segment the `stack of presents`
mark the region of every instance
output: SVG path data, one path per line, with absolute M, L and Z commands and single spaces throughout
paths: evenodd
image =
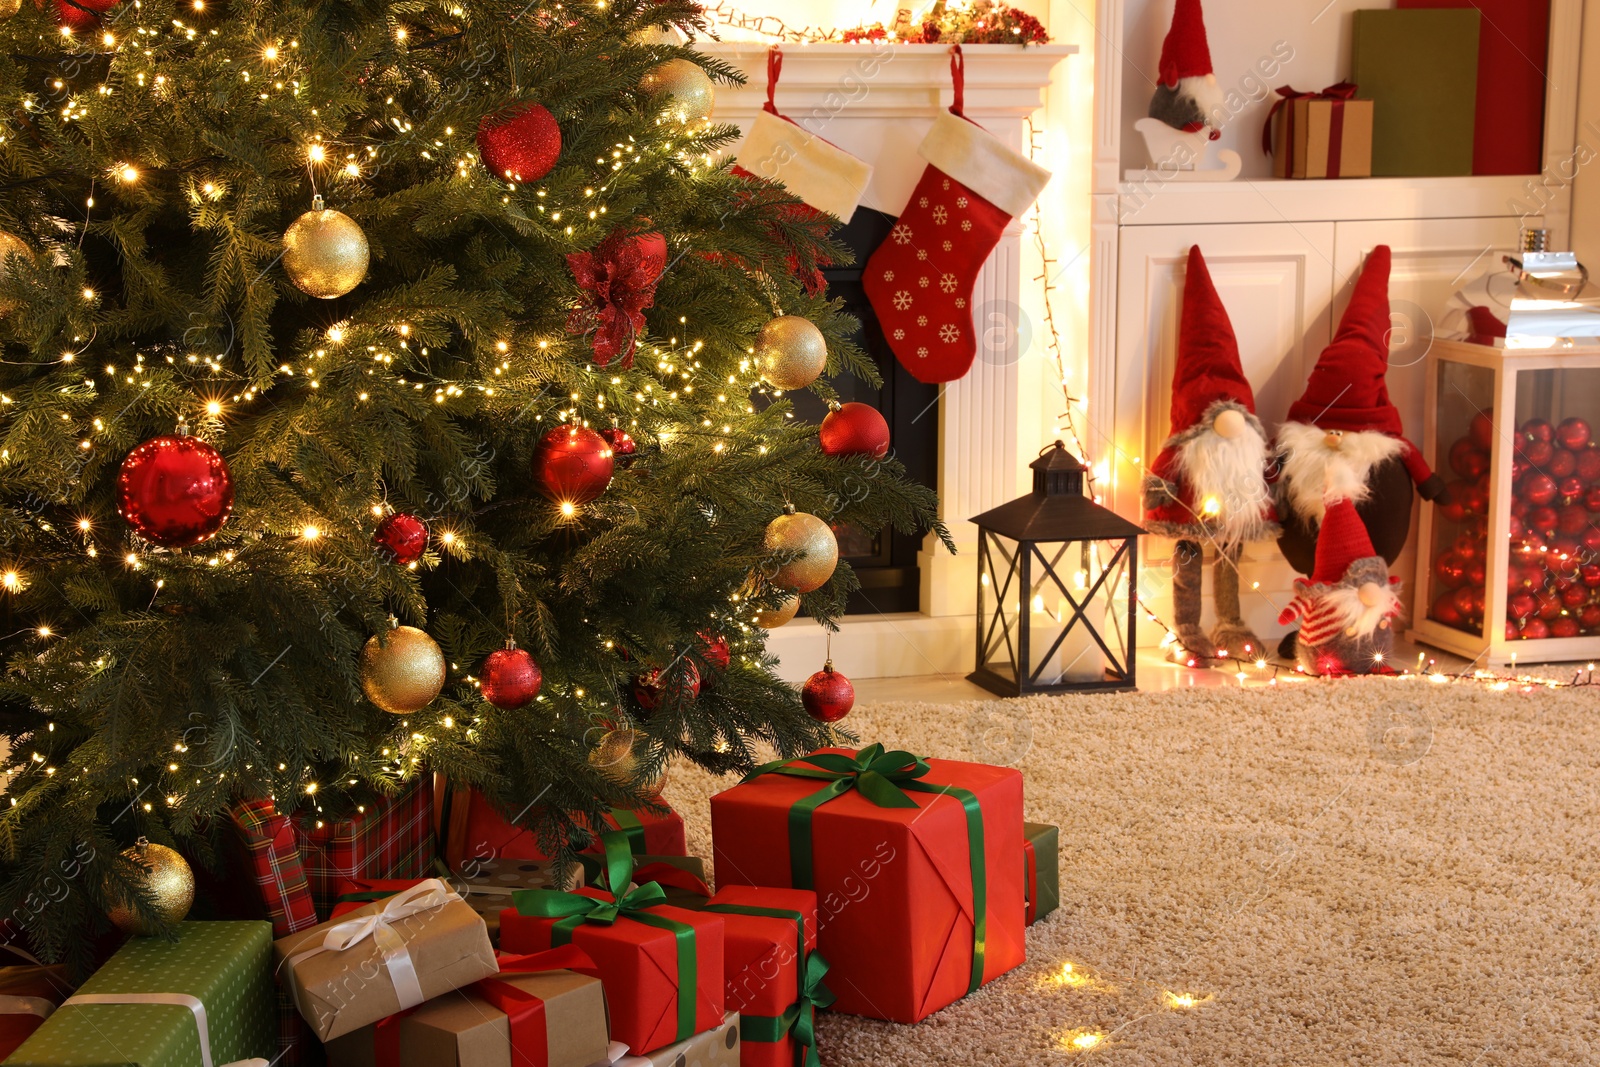
M 683 822 L 674 812 L 613 812 L 582 862 L 561 868 L 479 794 L 436 780 L 347 822 L 309 822 L 277 814 L 269 802 L 241 806 L 233 813 L 248 884 L 265 919 L 183 922 L 175 939 L 131 938 L 74 992 L 54 969 L 28 965 L 0 969 L 9 992 L 0 1009 L 8 1066 L 135 1064 L 164 1067 L 325 1063 L 338 1067 L 647 1067 L 814 1067 L 820 1063 L 814 1014 L 825 1009 L 906 1023 L 919 1021 L 1024 962 L 1026 925 L 1051 912 L 1058 900 L 1057 830 L 1022 822 L 1023 778 L 1013 769 L 921 758 L 875 745 L 769 764 L 711 800 L 717 891 L 706 885 L 703 860 L 686 855 Z

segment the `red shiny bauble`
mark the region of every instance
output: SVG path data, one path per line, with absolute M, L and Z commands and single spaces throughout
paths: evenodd
M 1560 591 L 1560 599 L 1563 606 L 1569 609 L 1578 609 L 1588 602 L 1591 593 L 1587 587 L 1580 583 L 1570 585 Z
M 406 566 L 420 559 L 426 548 L 428 540 L 428 530 L 426 524 L 415 516 L 405 513 L 395 513 L 386 517 L 378 524 L 373 537 L 374 544 L 385 551 L 394 562 Z
M 488 703 L 503 710 L 513 710 L 527 705 L 538 696 L 542 683 L 542 673 L 540 667 L 526 650 L 514 647 L 497 650 L 489 654 L 482 666 L 480 684 L 482 694 Z
M 1549 443 L 1555 441 L 1555 429 L 1547 419 L 1535 418 L 1527 421 L 1519 428 L 1519 432 L 1527 441 Z
M 1469 435 L 1473 442 L 1481 449 L 1488 451 L 1491 447 L 1495 433 L 1495 427 L 1492 410 L 1477 413 L 1471 420 L 1469 427 Z
M 1579 611 L 1579 623 L 1586 629 L 1600 628 L 1600 603 L 1591 603 Z
M 1590 524 L 1591 520 L 1587 509 L 1581 504 L 1568 504 L 1559 509 L 1557 516 L 1556 528 L 1560 533 L 1568 535 L 1580 535 Z
M 1462 616 L 1455 603 L 1454 593 L 1445 593 L 1435 600 L 1429 612 L 1430 617 L 1436 621 L 1451 626 L 1459 626 L 1462 621 Z
M 1591 512 L 1600 512 L 1600 483 L 1589 485 L 1584 494 L 1583 499 L 1584 508 Z
M 1588 422 L 1580 418 L 1574 417 L 1563 420 L 1555 431 L 1555 439 L 1564 448 L 1575 451 L 1585 447 L 1591 442 L 1591 428 Z
M 1577 464 L 1576 454 L 1566 449 L 1557 449 L 1545 469 L 1546 473 L 1559 480 L 1572 475 L 1576 472 Z
M 1600 553 L 1600 526 L 1591 525 L 1580 534 L 1580 543 L 1582 548 L 1591 558 Z
M 1466 569 L 1466 583 L 1477 588 L 1484 588 L 1487 580 L 1487 567 L 1484 560 L 1478 559 L 1468 563 Z
M 1434 566 L 1434 574 L 1440 585 L 1446 589 L 1456 589 L 1466 581 L 1466 563 L 1455 550 L 1447 550 L 1437 559 Z
M 1514 483 L 1520 481 L 1530 468 L 1530 466 L 1526 460 L 1520 456 L 1513 457 L 1511 465 L 1511 476 Z
M 1529 514 L 1532 508 L 1532 505 L 1518 497 L 1514 497 L 1511 503 L 1510 511 L 1512 516 L 1522 520 L 1526 521 Z
M 1476 602 L 1473 589 L 1465 587 L 1456 590 L 1452 595 L 1455 608 L 1463 619 L 1471 619 L 1478 613 L 1474 611 Z
M 1521 635 L 1524 640 L 1544 640 L 1550 637 L 1550 629 L 1548 624 L 1544 619 L 1532 618 L 1524 622 Z
M 1536 615 L 1539 609 L 1539 600 L 1532 592 L 1519 592 L 1510 597 L 1508 603 L 1508 614 L 1511 619 L 1525 620 Z
M 1471 517 L 1486 515 L 1488 510 L 1488 496 L 1487 489 L 1480 485 L 1474 484 L 1468 486 L 1464 492 L 1461 499 L 1466 516 Z
M 1563 500 L 1570 503 L 1581 498 L 1586 488 L 1582 479 L 1573 474 L 1557 480 L 1558 493 Z
M 1507 620 L 1505 624 L 1505 640 L 1521 640 L 1521 632 L 1519 626 L 1515 621 Z
M 1435 502 L 1441 517 L 1452 522 L 1461 522 L 1467 517 L 1463 498 L 1471 484 L 1465 481 L 1456 481 L 1449 484 L 1445 494 Z
M 582 504 L 598 498 L 609 484 L 614 472 L 614 462 L 610 445 L 602 435 L 588 428 L 577 426 L 558 426 L 544 435 L 536 447 L 532 464 L 535 485 L 544 496 L 558 503 Z
M 1575 453 L 1577 458 L 1577 468 L 1576 473 L 1587 482 L 1593 483 L 1600 480 L 1600 448 L 1593 443 L 1588 447 Z
M 849 402 L 830 412 L 824 419 L 819 429 L 819 439 L 821 450 L 825 455 L 838 456 L 869 455 L 880 459 L 887 453 L 890 442 L 890 431 L 884 416 L 875 408 L 863 403 Z
M 709 689 L 714 686 L 720 675 L 727 671 L 731 663 L 731 649 L 725 638 L 707 631 L 700 631 L 696 635 L 700 642 L 699 651 L 700 658 L 710 670 L 702 675 L 702 686 Z
M 1548 441 L 1539 440 L 1529 442 L 1523 450 L 1522 455 L 1531 466 L 1543 470 L 1550 463 L 1555 453 L 1555 445 Z
M 546 107 L 530 102 L 510 106 L 492 114 L 483 116 L 477 130 L 477 142 L 484 165 L 495 177 L 509 181 L 530 182 L 542 178 L 553 169 L 561 150 L 561 132 L 558 124 Z
M 607 442 L 611 448 L 616 465 L 625 468 L 631 464 L 636 456 L 637 446 L 633 438 L 626 432 L 619 428 L 613 427 L 600 430 L 600 434 Z
M 1547 505 L 1556 499 L 1559 490 L 1556 481 L 1539 470 L 1530 473 L 1519 483 L 1518 490 L 1522 498 L 1535 505 Z
M 1547 621 L 1557 618 L 1560 614 L 1562 606 L 1560 596 L 1551 590 L 1543 590 L 1536 595 L 1538 606 L 1538 616 Z
M 1456 537 L 1453 548 L 1462 561 L 1470 562 L 1481 557 L 1486 549 L 1486 543 L 1469 532 Z
M 70 3 L 65 0 L 56 0 L 57 17 L 60 23 L 76 32 L 89 32 L 95 30 L 100 24 L 100 15 L 108 11 L 115 6 L 118 0 L 74 0 Z
M 812 718 L 825 723 L 831 723 L 843 718 L 853 707 L 855 696 L 854 687 L 847 678 L 835 670 L 829 660 L 822 669 L 810 676 L 802 687 L 801 698 L 807 712 Z
M 1531 507 L 1524 519 L 1530 531 L 1546 537 L 1552 536 L 1557 527 L 1558 513 L 1556 509 L 1547 505 Z
M 1521 518 L 1515 515 L 1508 516 L 1509 522 L 1509 538 L 1512 543 L 1516 542 L 1522 537 L 1525 532 L 1526 528 Z
M 1470 438 L 1462 437 L 1451 446 L 1448 456 L 1449 468 L 1462 478 L 1473 479 L 1478 477 L 1488 469 L 1488 455 L 1477 448 Z
M 233 483 L 226 461 L 218 450 L 191 435 L 168 435 L 151 439 L 136 447 L 123 461 L 117 479 L 117 512 L 141 536 L 164 547 L 178 548 L 196 545 L 212 537 L 227 522 L 233 503 Z
M 1507 584 L 1508 592 L 1514 594 L 1521 591 L 1533 588 L 1532 579 L 1528 577 L 1527 568 L 1522 565 L 1514 558 L 1508 566 L 1507 575 Z
M 1566 638 L 1577 637 L 1581 631 L 1577 620 L 1569 616 L 1563 616 L 1551 621 L 1549 629 L 1551 638 Z
M 652 669 L 634 680 L 632 691 L 637 702 L 646 710 L 654 710 L 663 700 L 676 699 L 679 703 L 697 699 L 701 690 L 701 679 L 698 670 L 692 662 L 684 660 L 680 667 L 666 672 L 659 668 Z

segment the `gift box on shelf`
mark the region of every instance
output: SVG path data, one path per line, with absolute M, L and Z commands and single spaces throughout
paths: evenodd
M 1263 148 L 1274 160 L 1273 174 L 1279 178 L 1311 179 L 1371 177 L 1374 101 L 1355 99 L 1356 85 L 1341 82 L 1318 93 L 1297 91 L 1285 85 L 1277 90 L 1279 97 L 1270 110 L 1263 133 Z
M 99 1067 L 110 1064 L 137 1067 L 208 1067 L 252 1060 L 261 1065 L 276 1051 L 275 1002 L 271 965 L 271 928 L 267 922 L 190 922 L 177 925 L 174 939 L 135 937 L 129 940 L 40 1026 L 6 1062 L 9 1067 Z
M 542 953 L 499 957 L 500 973 L 328 1042 L 326 1049 L 330 1067 L 514 1067 L 589 1067 L 606 1059 L 610 1045 L 605 994 L 591 959 L 573 945 Z
M 270 797 L 238 802 L 230 811 L 235 847 L 229 865 L 245 871 L 258 902 L 260 911 L 272 924 L 274 937 L 280 937 L 316 925 L 320 921 L 307 879 L 296 829 L 288 815 L 277 814 L 275 802 Z
M 1022 963 L 1025 952 L 1021 775 L 1013 769 L 923 758 L 873 745 L 858 752 L 828 749 L 804 758 L 770 763 L 711 800 L 715 862 L 719 883 L 805 888 L 817 891 L 821 920 L 819 947 L 831 966 L 829 982 L 837 997 L 835 1010 L 906 1023 L 916 1022 Z
M 52 1014 L 57 1006 L 73 992 L 73 987 L 66 977 L 65 968 L 59 965 L 43 965 L 36 962 L 0 968 L 0 1061 L 10 1055 Z
M 520 889 L 576 887 L 584 883 L 584 866 L 575 862 L 564 867 L 551 860 L 504 860 L 469 860 L 463 867 L 473 875 L 455 874 L 448 878 L 448 884 L 484 919 L 492 943 L 498 944 L 500 914 L 509 904 L 512 893 Z M 421 879 L 360 879 L 341 884 L 330 918 L 338 918 L 367 903 L 383 898 L 413 887 Z
M 337 919 L 277 940 L 272 946 L 280 978 L 291 990 L 300 1013 L 324 1042 L 417 1005 L 433 997 L 497 973 L 497 965 L 484 922 L 478 914 L 440 880 L 430 878 L 398 894 L 358 907 Z
M 1026 914 L 1026 924 L 1031 925 L 1053 912 L 1059 906 L 1059 829 L 1049 824 L 1025 823 L 1023 828 Z
M 380 799 L 344 819 L 324 819 L 298 812 L 293 818 L 308 885 L 319 917 L 329 916 L 342 884 L 352 880 L 426 878 L 432 873 L 435 850 L 431 782 L 419 777 L 396 797 Z
M 653 883 L 633 886 L 633 861 L 624 835 L 612 832 L 603 836 L 607 860 L 606 886 L 630 887 L 617 893 L 596 887 L 565 893 L 547 890 L 519 891 L 501 918 L 501 947 L 508 952 L 536 952 L 565 944 L 577 945 L 593 959 L 607 988 L 613 1038 L 641 1055 L 686 1039 L 717 1024 L 724 1014 L 723 920 L 718 916 L 667 905 L 661 887 Z
M 718 1026 L 694 1035 L 685 1040 L 642 1056 L 629 1054 L 621 1042 L 613 1042 L 609 1057 L 593 1067 L 737 1067 L 741 1064 L 742 1048 L 739 1015 L 729 1012 Z

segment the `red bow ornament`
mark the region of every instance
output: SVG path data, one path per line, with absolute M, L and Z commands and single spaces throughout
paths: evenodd
M 568 265 L 585 298 L 568 316 L 567 330 L 572 334 L 594 332 L 592 344 L 595 362 L 603 368 L 619 356 L 624 368 L 631 367 L 636 339 L 646 325 L 643 311 L 653 305 L 656 286 L 666 266 L 667 251 L 664 239 L 660 233 L 627 234 L 615 230 L 591 251 L 567 254 Z

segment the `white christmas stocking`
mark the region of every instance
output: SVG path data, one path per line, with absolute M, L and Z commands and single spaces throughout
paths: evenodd
M 948 113 L 941 113 L 917 151 L 928 164 L 889 237 L 871 256 L 864 271 L 864 288 L 896 357 L 920 382 L 937 383 L 959 379 L 967 372 L 976 354 L 972 296 L 976 275 L 998 242 L 1006 223 L 1028 209 L 1046 185 L 1050 174 L 963 116 L 963 78 L 960 46 L 953 47 L 954 102 Z

